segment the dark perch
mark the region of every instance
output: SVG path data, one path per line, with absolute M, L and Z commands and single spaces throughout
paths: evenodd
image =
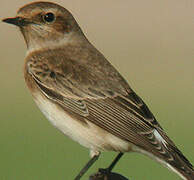
M 112 170 L 115 166 L 119 160 L 123 155 L 123 154 L 124 153 L 120 152 L 113 161 L 108 168 L 104 169 L 100 168 L 97 173 L 94 174 L 89 177 L 89 180 L 130 180 L 121 175 L 117 173 L 111 172 Z
M 89 177 L 89 180 L 130 180 L 125 177 L 119 174 L 113 172 L 107 173 L 103 169 L 99 169 L 99 170 L 98 172 L 94 174 Z
M 90 176 L 89 180 L 128 180 L 128 179 L 119 174 L 115 173 L 112 173 L 112 171 L 115 166 L 123 155 L 125 153 L 120 152 L 112 162 L 109 167 L 104 169 L 100 168 L 97 173 L 94 174 Z M 99 157 L 99 155 L 95 156 L 93 156 L 93 158 L 89 160 L 85 166 L 84 166 L 80 172 L 76 177 L 74 180 L 80 180 L 81 178 L 87 171 L 96 161 Z

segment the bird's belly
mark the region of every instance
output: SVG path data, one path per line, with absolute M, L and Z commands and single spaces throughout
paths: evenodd
M 87 120 L 87 124 L 85 124 L 73 118 L 68 114 L 61 108 L 56 104 L 49 100 L 41 94 L 40 93 L 36 93 L 36 94 L 37 95 L 33 94 L 36 103 L 43 113 L 48 119 L 51 123 L 66 135 L 77 142 L 93 151 L 101 151 L 108 150 L 125 152 L 130 150 L 132 148 L 131 147 L 130 143 L 120 139 L 92 123 L 88 121 Z

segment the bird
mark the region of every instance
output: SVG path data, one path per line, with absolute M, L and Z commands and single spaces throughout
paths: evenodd
M 109 173 L 125 152 L 137 152 L 148 156 L 155 160 L 174 172 L 183 179 L 188 180 L 194 180 L 194 173 L 193 166 L 167 135 L 152 113 L 144 102 L 132 89 L 128 83 L 103 55 L 90 43 L 73 16 L 67 9 L 57 4 L 50 2 L 33 2 L 20 8 L 17 13 L 16 17 L 3 19 L 4 22 L 18 26 L 24 38 L 27 47 L 27 51 L 24 66 L 24 77 L 28 88 L 36 104 L 51 123 L 65 135 L 89 149 L 91 158 L 86 164 L 75 178 L 77 180 L 81 178 L 98 158 L 103 151 L 113 151 L 118 152 L 118 155 L 106 171 Z

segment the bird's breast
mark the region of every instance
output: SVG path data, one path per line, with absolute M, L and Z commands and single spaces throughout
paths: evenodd
M 62 132 L 67 136 L 76 141 L 80 144 L 94 151 L 107 151 L 105 150 L 114 151 L 120 151 L 125 152 L 130 150 L 131 149 L 131 145 L 127 142 L 120 139 L 99 127 L 92 123 L 86 120 L 87 124 L 82 123 L 78 120 L 73 117 L 66 112 L 61 107 L 45 97 L 41 92 L 35 91 L 37 92 L 33 92 L 33 96 L 37 105 L 50 122 L 58 129 Z

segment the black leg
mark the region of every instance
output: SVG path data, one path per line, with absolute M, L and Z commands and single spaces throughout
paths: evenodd
M 88 162 L 76 177 L 74 180 L 80 180 L 80 179 L 87 171 L 94 163 L 97 159 L 98 160 L 100 154 L 93 156 L 92 159 L 91 158 Z
M 99 169 L 99 173 L 101 174 L 105 174 L 106 175 L 110 174 L 112 170 L 123 155 L 123 154 L 125 154 L 120 152 L 112 162 L 109 167 L 104 169 L 102 168 Z
M 107 169 L 110 173 L 114 167 L 120 159 L 124 154 L 125 153 L 120 152 L 113 161 Z

